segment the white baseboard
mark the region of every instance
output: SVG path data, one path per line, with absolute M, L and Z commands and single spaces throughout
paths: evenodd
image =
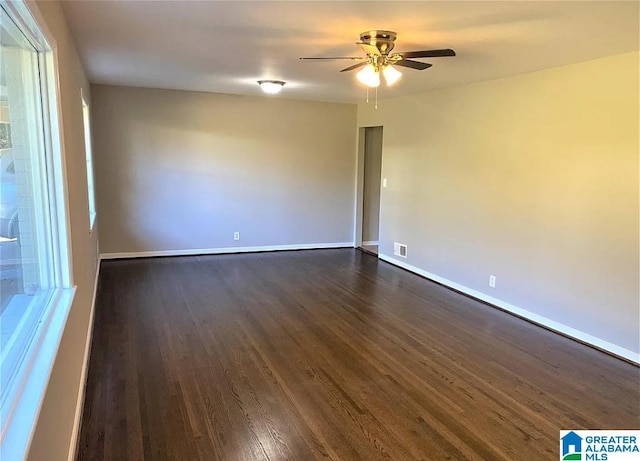
M 389 263 L 400 267 L 458 291 L 521 317 L 546 328 L 588 344 L 640 365 L 640 354 L 570 327 L 498 299 L 426 271 L 384 254 L 378 254 L 379 258 Z
M 100 255 L 100 259 L 119 259 L 170 256 L 212 255 L 217 254 L 256 252 L 284 251 L 291 250 L 324 249 L 354 247 L 354 242 L 337 242 L 335 243 L 325 243 L 303 244 L 264 246 L 233 247 L 221 248 L 193 249 L 170 250 L 138 252 L 104 253 Z
M 363 245 L 371 246 L 374 245 L 378 245 L 379 243 L 379 241 L 363 241 L 362 244 Z
M 96 304 L 97 292 L 100 270 L 100 264 L 98 261 L 94 283 L 93 297 L 92 298 L 89 322 L 87 336 L 85 344 L 84 356 L 80 380 L 80 388 L 78 394 L 76 406 L 74 424 L 68 454 L 68 461 L 73 461 L 76 459 L 83 412 L 90 354 L 92 341 L 94 317 Z

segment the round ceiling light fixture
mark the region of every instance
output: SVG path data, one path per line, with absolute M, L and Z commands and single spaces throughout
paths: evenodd
M 262 90 L 264 92 L 268 94 L 275 94 L 279 93 L 282 89 L 286 82 L 277 80 L 259 80 L 257 82 Z

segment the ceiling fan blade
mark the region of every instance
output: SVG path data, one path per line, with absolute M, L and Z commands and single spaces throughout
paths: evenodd
M 421 58 L 444 57 L 451 57 L 456 56 L 455 50 L 450 49 L 440 49 L 436 50 L 428 50 L 416 51 L 404 52 L 396 53 L 405 58 Z
M 357 69 L 366 65 L 366 62 L 362 62 L 357 64 L 356 64 L 341 70 L 340 72 L 344 72 L 351 71 Z
M 366 43 L 358 42 L 356 43 L 366 54 L 371 55 L 375 55 L 377 56 L 381 54 L 379 49 L 376 47 Z
M 411 60 L 404 59 L 393 63 L 393 65 L 398 66 L 406 67 L 418 70 L 424 70 L 429 68 L 432 67 L 432 64 L 415 61 Z
M 360 60 L 365 58 L 357 57 L 301 57 L 300 60 L 353 60 L 355 61 Z

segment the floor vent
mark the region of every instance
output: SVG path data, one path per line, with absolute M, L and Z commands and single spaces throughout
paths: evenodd
M 396 242 L 394 242 L 394 255 L 399 256 L 405 258 L 407 257 L 407 245 Z

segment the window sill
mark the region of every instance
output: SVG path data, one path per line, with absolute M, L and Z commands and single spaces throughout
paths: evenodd
M 3 413 L 13 411 L 2 429 L 2 442 L 0 446 L 0 459 L 20 460 L 26 457 L 55 360 L 76 290 L 74 287 L 56 291 L 38 327 L 31 345 L 18 372 L 20 378 L 20 389 L 11 409 L 2 409 Z

